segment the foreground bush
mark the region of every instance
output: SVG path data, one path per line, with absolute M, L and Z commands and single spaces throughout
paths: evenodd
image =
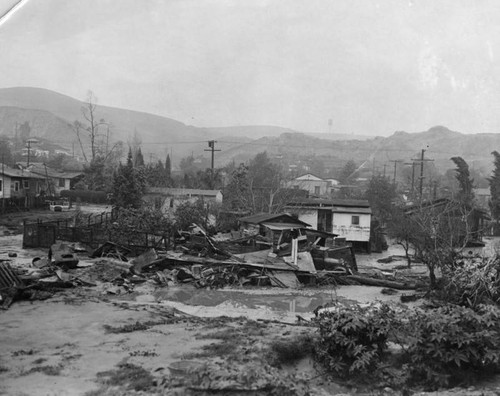
M 385 304 L 380 307 L 372 306 L 365 308 L 356 305 L 348 308 L 339 307 L 334 310 L 320 313 L 317 322 L 320 337 L 315 349 L 315 357 L 324 367 L 338 375 L 343 376 L 365 374 L 373 372 L 377 365 L 381 360 L 387 348 L 387 343 L 391 324 L 395 319 L 393 310 Z
M 476 310 L 469 308 L 452 305 L 427 310 L 419 309 L 410 312 L 407 316 L 407 320 L 405 334 L 398 335 L 407 341 L 403 345 L 411 377 L 411 381 L 415 384 L 423 384 L 430 388 L 459 385 L 470 383 L 482 375 L 494 372 L 499 369 L 500 347 L 500 310 L 493 306 L 479 305 Z
M 433 390 L 443 387 L 470 385 L 480 378 L 500 371 L 500 309 L 491 305 L 479 305 L 474 309 L 455 305 L 451 305 L 430 309 L 420 308 L 398 312 L 389 306 L 383 305 L 364 308 L 358 306 L 350 307 L 338 307 L 334 311 L 321 313 L 315 322 L 318 327 L 319 338 L 315 346 L 315 356 L 317 361 L 334 376 L 359 381 L 364 380 L 381 387 L 388 386 L 401 388 L 412 387 L 422 387 Z M 393 348 L 388 348 L 389 340 L 393 343 Z

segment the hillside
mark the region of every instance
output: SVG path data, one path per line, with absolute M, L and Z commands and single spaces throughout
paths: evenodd
M 174 164 L 189 155 L 209 157 L 207 140 L 217 139 L 216 166 L 221 166 L 231 161 L 242 162 L 265 150 L 272 157 L 284 159 L 289 164 L 295 161 L 323 161 L 328 168 L 338 167 L 350 159 L 366 168 L 379 169 L 395 160 L 406 162 L 419 157 L 422 149 L 426 150 L 425 157 L 434 160 L 434 164 L 441 172 L 454 167 L 449 158 L 461 155 L 472 167 L 483 168 L 487 173 L 492 167 L 491 151 L 500 149 L 500 134 L 484 134 L 466 135 L 439 125 L 423 132 L 413 133 L 399 131 L 388 137 L 369 137 L 352 135 L 350 140 L 345 135 L 327 134 L 307 134 L 276 126 L 243 126 L 202 128 L 188 125 L 172 119 L 142 112 L 104 106 L 98 103 L 96 113 L 98 119 L 102 118 L 111 125 L 111 139 L 130 142 L 135 132 L 141 137 L 145 157 L 163 159 L 170 153 Z M 84 103 L 75 99 L 46 89 L 18 87 L 0 89 L 0 134 L 13 136 L 17 124 L 29 122 L 32 136 L 51 140 L 67 148 L 77 141 L 71 125 L 75 120 L 83 121 L 81 110 Z
M 145 154 L 151 153 L 163 159 L 167 152 L 172 154 L 177 160 L 193 152 L 203 154 L 206 147 L 206 140 L 224 138 L 228 143 L 224 143 L 224 148 L 231 147 L 247 141 L 249 136 L 253 139 L 265 136 L 276 136 L 282 133 L 292 131 L 285 128 L 270 126 L 246 126 L 202 128 L 186 125 L 181 122 L 164 117 L 147 113 L 105 106 L 97 102 L 96 115 L 97 119 L 103 119 L 111 125 L 111 140 L 129 142 L 136 131 L 143 143 Z M 28 120 L 32 128 L 32 136 L 41 137 L 54 140 L 61 140 L 61 144 L 67 146 L 76 140 L 75 133 L 70 126 L 75 120 L 83 121 L 81 109 L 84 103 L 68 96 L 44 89 L 28 87 L 0 88 L 0 134 L 13 136 L 16 123 L 21 124 Z

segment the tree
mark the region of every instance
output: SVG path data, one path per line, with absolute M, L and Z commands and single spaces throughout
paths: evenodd
M 487 180 L 489 181 L 491 198 L 490 203 L 490 207 L 492 218 L 496 221 L 497 229 L 500 219 L 500 155 L 497 151 L 493 151 L 492 154 L 494 157 L 494 167 L 492 176 Z
M 373 212 L 374 216 L 378 218 L 383 224 L 390 217 L 393 211 L 393 204 L 396 197 L 396 186 L 383 176 L 379 175 L 371 178 L 369 185 L 365 193 L 366 198 L 369 202 Z
M 249 205 L 250 187 L 248 180 L 248 166 L 242 163 L 234 169 L 230 175 L 229 183 L 227 185 L 225 189 L 224 200 L 224 204 L 228 210 L 239 212 L 249 212 Z
M 180 203 L 177 207 L 174 214 L 175 222 L 176 227 L 181 230 L 185 230 L 189 228 L 193 223 L 197 224 L 203 227 L 204 229 L 208 229 L 209 225 L 209 218 L 210 212 L 208 203 L 205 203 L 202 199 L 198 199 L 194 202 L 190 202 L 188 201 Z
M 266 151 L 258 154 L 249 162 L 248 169 L 248 180 L 250 196 L 250 201 L 252 212 L 264 212 L 273 213 L 276 209 L 274 199 L 281 188 L 283 179 L 280 167 L 276 164 L 271 162 Z
M 130 147 L 127 158 L 127 163 L 124 165 L 120 164 L 113 178 L 112 195 L 111 201 L 115 207 L 126 208 L 133 208 L 137 209 L 141 207 L 142 203 L 142 198 L 145 188 L 145 181 L 140 172 L 133 167 L 132 152 Z
M 171 159 L 169 154 L 167 154 L 165 165 L 165 179 L 166 177 L 167 181 L 170 181 L 172 176 L 171 173 Z
M 13 158 L 9 143 L 6 139 L 1 139 L 0 142 L 0 163 L 4 163 L 6 165 L 13 165 Z
M 457 252 L 464 248 L 471 239 L 470 210 L 460 202 L 448 200 L 437 201 L 422 202 L 409 208 L 400 209 L 394 213 L 388 228 L 389 233 L 407 252 L 408 263 L 410 264 L 408 249 L 412 247 L 416 257 L 426 265 L 429 271 L 430 282 L 432 287 L 436 287 L 436 268 L 452 268 Z
M 470 176 L 469 170 L 469 166 L 463 158 L 459 157 L 452 157 L 451 160 L 455 163 L 456 167 L 456 178 L 458 182 L 459 188 L 458 195 L 457 197 L 460 202 L 467 206 L 471 207 L 474 199 L 474 194 L 473 190 L 474 186 L 474 180 Z
M 351 181 L 357 170 L 357 166 L 355 162 L 353 160 L 349 160 L 344 166 L 341 171 L 339 176 L 339 180 L 341 184 L 349 184 Z
M 73 126 L 84 158 L 86 162 L 92 162 L 98 154 L 98 140 L 100 127 L 104 125 L 110 125 L 103 119 L 97 119 L 96 110 L 96 99 L 92 91 L 88 91 L 87 99 L 81 110 L 82 115 L 85 120 L 85 124 L 77 120 L 73 122 Z M 85 137 L 88 138 L 90 143 L 91 156 L 89 161 L 82 139 Z
M 145 164 L 143 155 L 140 147 L 138 147 L 135 157 L 134 165 L 136 168 L 140 167 L 144 167 Z

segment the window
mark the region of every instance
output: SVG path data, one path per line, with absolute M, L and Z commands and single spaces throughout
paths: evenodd
M 17 192 L 19 191 L 20 187 L 20 182 L 18 181 L 14 181 L 11 185 L 11 189 L 12 189 Z
M 24 189 L 28 189 L 30 188 L 29 185 L 29 180 L 23 180 L 23 187 Z
M 2 179 L 1 181 L 0 179 L 0 191 L 3 191 Z
M 351 224 L 354 225 L 359 225 L 360 220 L 359 216 L 352 216 L 351 220 Z
M 65 179 L 63 178 L 59 178 L 59 187 L 65 187 Z
M 314 194 L 319 195 L 320 193 L 320 186 L 315 186 L 314 189 Z

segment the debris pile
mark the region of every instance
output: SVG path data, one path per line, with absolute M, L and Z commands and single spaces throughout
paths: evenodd
M 307 286 L 351 285 L 371 285 L 393 290 L 413 290 L 419 285 L 413 277 L 397 276 L 395 272 L 375 270 L 359 274 L 354 252 L 350 245 L 333 243 L 327 240 L 333 235 L 317 231 L 303 230 L 297 231 L 286 225 L 269 225 L 267 238 L 262 235 L 229 234 L 224 237 L 212 238 L 200 227 L 194 224 L 190 232 L 182 232 L 173 250 L 159 251 L 149 248 L 136 257 L 130 248 L 111 242 L 106 242 L 93 251 L 77 243 L 58 242 L 51 246 L 46 257 L 34 257 L 30 267 L 9 265 L 13 257 L 0 263 L 0 306 L 5 309 L 16 299 L 35 299 L 47 298 L 59 291 L 77 287 L 95 287 L 96 294 L 121 295 L 133 292 L 139 284 L 147 283 L 154 288 L 185 284 L 191 284 L 198 288 L 216 289 L 226 287 L 243 287 L 248 286 L 292 288 Z

